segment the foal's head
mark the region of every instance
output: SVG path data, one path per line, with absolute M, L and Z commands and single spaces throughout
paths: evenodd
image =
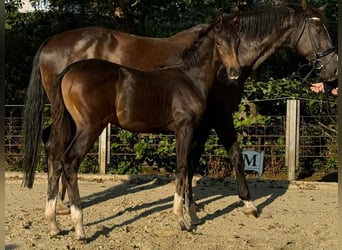
M 214 31 L 215 46 L 218 58 L 227 70 L 227 74 L 229 79 L 238 79 L 240 75 L 240 67 L 237 56 L 237 53 L 240 40 L 238 36 L 236 27 L 237 23 L 237 17 L 226 15 L 221 14 L 217 18 L 214 25 Z

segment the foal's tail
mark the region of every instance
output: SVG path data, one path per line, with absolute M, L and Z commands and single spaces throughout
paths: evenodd
M 34 58 L 30 80 L 27 91 L 26 95 L 24 108 L 23 113 L 23 142 L 22 149 L 24 157 L 23 156 L 22 165 L 24 173 L 24 179 L 22 185 L 25 187 L 32 188 L 34 180 L 35 170 L 37 163 L 39 159 L 40 149 L 40 142 L 42 131 L 42 118 L 45 101 L 46 98 L 41 80 L 41 77 L 39 63 L 39 59 L 42 49 L 50 39 L 46 39 L 42 44 L 38 50 Z

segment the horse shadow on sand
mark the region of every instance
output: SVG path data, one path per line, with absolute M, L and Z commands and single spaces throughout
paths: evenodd
M 206 191 L 205 187 L 201 186 L 196 186 L 193 188 L 196 200 L 205 200 L 197 203 L 200 208 L 205 207 L 206 205 L 229 196 L 236 196 L 238 201 L 227 205 L 225 208 L 218 210 L 212 213 L 209 213 L 201 219 L 203 223 L 208 220 L 212 220 L 221 216 L 228 214 L 233 211 L 233 210 L 243 206 L 243 203 L 238 199 L 237 194 L 237 187 L 235 179 L 231 179 L 227 180 L 219 181 L 222 183 L 220 187 L 213 190 L 210 193 Z M 281 196 L 285 194 L 287 190 L 289 185 L 289 181 L 265 181 L 257 179 L 247 179 L 247 183 L 251 194 L 251 198 L 257 207 L 259 214 L 262 215 L 263 209 L 269 205 Z M 209 185 L 206 184 L 207 180 L 200 180 L 205 182 L 204 185 Z M 261 202 L 256 201 L 260 199 L 265 200 Z
M 175 179 L 167 177 L 143 176 L 140 177 L 132 177 L 118 185 L 115 185 L 102 191 L 86 196 L 82 197 L 82 209 L 88 208 L 99 203 L 130 194 L 141 192 L 143 190 L 151 190 L 152 193 L 154 189 L 163 185 L 167 185 Z M 137 216 L 120 223 L 116 223 L 111 227 L 101 227 L 103 228 L 87 239 L 88 242 L 95 240 L 102 235 L 106 236 L 116 228 L 121 228 L 151 214 L 169 209 L 172 207 L 173 196 L 170 196 L 163 199 L 159 199 L 154 201 L 142 203 L 134 206 L 122 209 L 115 213 L 104 218 L 95 220 L 95 221 L 84 224 L 86 226 L 92 226 L 115 218 L 127 212 L 146 210 Z
M 152 193 L 154 189 L 172 182 L 174 178 L 158 176 L 150 176 L 142 178 L 131 178 L 119 184 L 96 193 L 82 197 L 82 209 L 90 208 L 94 205 L 122 196 L 139 192 L 143 190 L 150 190 Z M 114 219 L 126 212 L 144 211 L 129 219 L 117 224 L 113 223 L 112 227 L 103 227 L 87 239 L 89 243 L 102 235 L 107 236 L 117 228 L 122 228 L 140 219 L 155 213 L 172 209 L 173 201 L 173 195 L 165 198 L 139 204 L 128 208 L 124 208 L 117 212 L 101 219 L 97 219 L 91 222 L 85 223 L 85 226 L 90 226 Z M 236 180 L 232 179 L 221 180 L 206 178 L 199 178 L 197 183 L 193 188 L 194 198 L 199 207 L 202 208 L 211 203 L 229 196 L 237 196 Z M 288 188 L 288 181 L 264 181 L 257 179 L 247 179 L 248 185 L 250 190 L 252 199 L 257 207 L 261 216 L 263 209 L 269 205 L 281 196 L 285 194 Z M 240 202 L 234 202 L 229 204 L 224 208 L 205 215 L 201 220 L 203 224 L 208 220 L 212 220 L 221 216 L 228 214 L 242 205 Z M 219 188 L 210 188 L 214 185 Z M 263 200 L 261 203 L 256 200 Z

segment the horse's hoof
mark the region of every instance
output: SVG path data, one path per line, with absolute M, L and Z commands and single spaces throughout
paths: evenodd
M 55 232 L 50 232 L 50 239 L 54 239 L 59 238 L 59 235 L 60 237 L 62 233 L 60 232 L 62 231 L 53 231 Z
M 244 205 L 243 212 L 247 217 L 252 217 L 257 218 L 259 217 L 259 213 L 257 208 L 252 201 L 243 201 L 245 200 L 242 201 Z
M 244 214 L 248 217 L 258 218 L 260 215 L 258 211 L 256 210 L 250 210 L 248 211 L 244 211 Z
M 58 199 L 57 201 L 56 208 L 56 215 L 67 215 L 71 214 L 70 208 L 65 205 L 62 201 Z
M 189 215 L 190 217 L 190 221 L 191 225 L 198 225 L 202 223 L 201 219 L 198 217 L 196 213 L 193 213 Z
M 195 208 L 195 212 L 200 212 L 201 210 L 200 205 L 199 205 L 195 202 L 193 202 L 194 208 Z
M 182 231 L 188 231 L 188 232 L 192 231 L 192 226 L 185 222 L 186 221 L 181 221 L 179 224 Z
M 57 209 L 56 211 L 56 215 L 67 215 L 71 214 L 71 212 L 69 208 L 62 210 Z
M 78 243 L 83 244 L 87 244 L 88 242 L 87 243 L 87 238 L 85 237 L 76 237 L 75 239 Z
M 197 218 L 198 219 L 193 219 L 191 220 L 191 224 L 196 226 L 199 225 L 203 223 L 201 219 Z

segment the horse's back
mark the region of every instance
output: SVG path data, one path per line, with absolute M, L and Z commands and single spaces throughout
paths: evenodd
M 106 59 L 110 53 L 114 53 L 115 48 L 117 43 L 115 39 L 115 35 L 116 31 L 101 27 L 87 27 L 67 31 L 54 35 L 46 45 L 42 49 L 40 57 L 40 63 L 42 71 L 51 71 L 50 74 L 55 74 L 59 73 L 70 64 L 74 62 L 91 58 L 97 58 Z
M 156 130 L 165 129 L 173 130 L 174 126 L 173 122 L 181 113 L 192 116 L 201 112 L 205 102 L 195 86 L 182 70 L 178 69 L 157 70 L 149 72 L 145 72 L 129 68 L 103 60 L 91 59 L 74 63 L 67 68 L 62 77 L 62 91 L 63 99 L 68 111 L 76 122 L 84 124 L 95 123 L 101 120 L 105 123 L 110 122 L 123 128 L 131 131 L 140 132 L 148 132 Z M 199 117 L 193 118 L 197 121 Z M 78 116 L 82 113 L 82 117 Z M 152 110 L 156 111 L 151 113 Z
M 50 40 L 43 48 L 41 52 L 40 61 L 41 68 L 47 71 L 52 69 L 52 74 L 59 73 L 67 66 L 74 62 L 92 58 L 105 60 L 129 67 L 148 71 L 160 66 L 168 65 L 172 63 L 176 63 L 183 50 L 191 45 L 198 37 L 200 33 L 207 27 L 201 25 L 178 33 L 171 37 L 165 38 L 160 38 L 144 37 L 96 26 L 92 27 L 87 27 L 66 31 L 55 35 Z

